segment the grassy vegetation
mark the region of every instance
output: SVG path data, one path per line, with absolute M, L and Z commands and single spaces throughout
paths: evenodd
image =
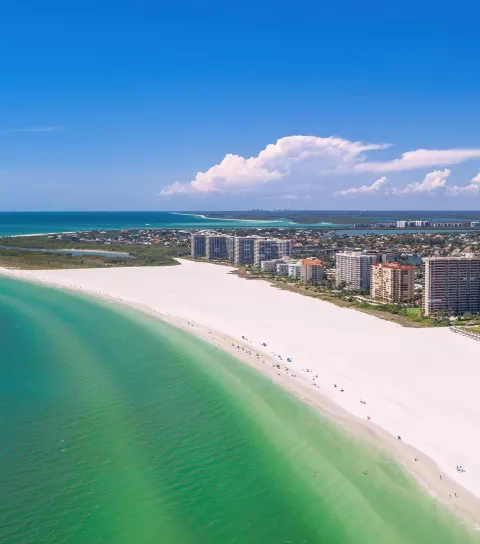
M 8 250 L 0 249 L 0 267 L 23 269 L 59 269 L 82 268 L 92 268 L 118 266 L 125 266 L 122 262 L 128 259 L 116 259 L 90 255 L 80 256 L 72 256 L 60 254 L 23 252 L 12 250 Z
M 47 249 L 83 249 L 100 251 L 127 252 L 136 258 L 107 257 L 100 255 L 84 255 L 74 256 L 66 254 L 28 252 L 9 249 L 0 248 L 0 266 L 10 268 L 33 269 L 101 268 L 113 267 L 162 266 L 168 266 L 178 264 L 174 257 L 180 257 L 188 254 L 189 250 L 185 247 L 156 245 L 145 245 L 135 244 L 127 245 L 121 244 L 101 245 L 93 243 L 78 243 L 71 240 L 61 240 L 51 239 L 44 236 L 35 236 L 33 237 L 9 238 L 0 238 L 0 245 L 18 247 Z
M 476 333 L 476 334 L 480 334 L 480 326 L 467 326 L 469 327 L 462 326 L 464 327 L 460 327 L 466 331 Z

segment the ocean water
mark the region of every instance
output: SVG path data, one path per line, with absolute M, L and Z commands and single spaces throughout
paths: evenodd
M 421 490 L 391 459 L 345 434 L 288 393 L 280 389 L 246 365 L 186 333 L 124 307 L 6 278 L 0 278 L 0 543 L 5 544 L 247 544 L 383 544 L 430 543 L 441 544 L 477 542 L 476 537 Z
M 312 228 L 329 231 L 333 225 L 329 222 L 306 224 L 294 223 L 287 219 L 268 221 L 225 219 L 214 219 L 195 214 L 182 214 L 171 212 L 146 211 L 138 212 L 121 211 L 123 212 L 0 212 L 0 236 L 8 236 L 96 230 L 113 230 L 146 228 L 183 229 L 232 228 L 236 227 L 253 228 Z M 337 235 L 386 234 L 399 233 L 395 230 L 379 230 L 375 231 L 362 229 L 344 228 L 336 231 Z M 344 226 L 352 223 L 358 212 L 324 212 L 328 215 L 336 214 L 342 223 L 336 226 Z M 371 212 L 368 218 L 369 222 L 393 220 L 380 212 L 376 216 Z M 419 229 L 409 229 L 408 233 L 417 232 L 450 232 L 452 229 Z M 448 220 L 467 220 L 468 216 L 461 219 L 451 218 Z M 403 218 L 401 214 L 406 212 L 397 212 L 398 217 Z M 432 216 L 431 220 L 440 220 Z M 424 216 L 430 218 L 429 214 Z M 432 212 L 422 212 L 427 214 Z
M 168 212 L 127 212 L 0 212 L 0 236 L 5 236 L 67 232 L 74 232 L 92 230 L 111 230 L 153 228 L 175 228 L 180 229 L 201 228 L 254 227 L 289 227 L 294 226 L 288 220 L 280 221 L 249 221 L 222 219 L 209 219 L 199 215 L 187 215 Z

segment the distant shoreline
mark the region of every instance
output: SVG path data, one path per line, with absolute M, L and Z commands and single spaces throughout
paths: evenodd
M 281 219 L 272 220 L 264 219 L 246 219 L 228 218 L 211 216 L 202 214 L 193 213 L 173 212 L 169 212 L 175 215 L 195 217 L 199 217 L 206 220 L 210 219 L 214 220 L 236 222 L 240 221 L 241 222 L 246 222 L 263 223 L 261 222 L 270 223 L 284 223 Z M 216 228 L 214 227 L 208 227 L 211 228 Z

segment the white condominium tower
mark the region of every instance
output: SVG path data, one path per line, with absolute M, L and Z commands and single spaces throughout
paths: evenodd
M 344 251 L 336 254 L 336 283 L 338 287 L 345 282 L 347 288 L 354 290 L 370 290 L 371 266 L 377 262 L 377 255 L 364 253 L 361 251 Z
M 261 238 L 256 236 L 236 237 L 225 235 L 217 235 L 209 233 L 191 233 L 191 257 L 204 257 L 209 260 L 228 260 L 232 261 L 236 264 L 249 263 L 254 263 L 258 267 L 262 261 L 278 259 L 282 259 L 291 255 L 291 240 Z
M 207 259 L 212 260 L 233 260 L 234 252 L 234 239 L 232 236 L 218 235 L 211 235 L 206 237 L 206 245 L 205 254 Z
M 254 244 L 257 237 L 253 236 L 249 236 L 245 237 L 234 237 L 234 264 L 250 263 L 254 263 Z
M 290 257 L 291 253 L 291 240 L 273 239 L 257 238 L 254 243 L 254 264 L 259 267 L 261 262 L 267 260 L 281 259 L 284 257 Z
M 422 301 L 423 313 L 428 316 L 436 312 L 444 312 L 456 314 L 473 313 L 480 313 L 480 256 L 466 255 L 462 257 L 431 257 L 423 259 L 423 265 L 424 285 Z
M 206 234 L 200 233 L 195 233 L 191 232 L 191 257 L 206 257 Z

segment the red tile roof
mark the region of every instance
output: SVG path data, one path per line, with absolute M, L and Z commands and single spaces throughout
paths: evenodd
M 311 258 L 304 258 L 306 259 L 301 259 L 300 262 L 301 265 L 310 266 L 319 266 L 323 267 L 324 266 L 324 262 L 319 259 Z

